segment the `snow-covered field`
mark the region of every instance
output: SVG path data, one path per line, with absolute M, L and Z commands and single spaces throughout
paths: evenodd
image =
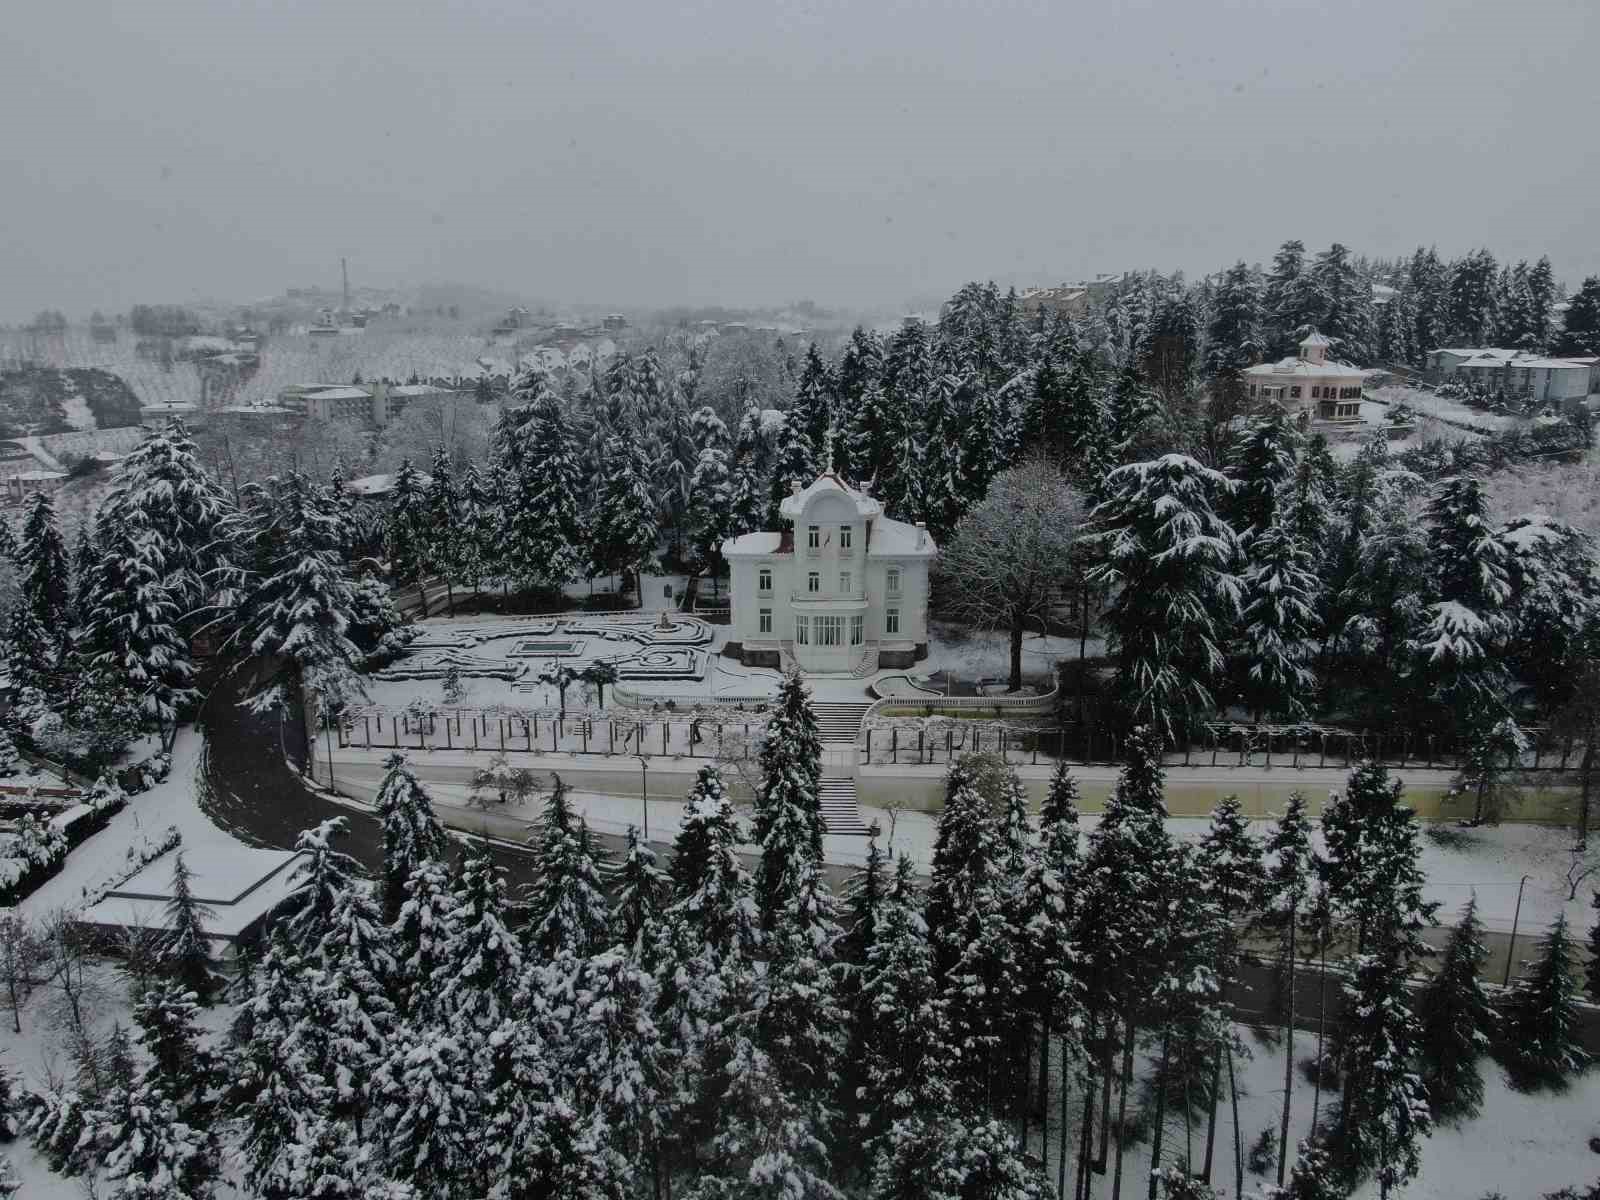
M 929 658 L 911 668 L 910 675 L 924 677 L 942 671 L 951 671 L 960 679 L 1008 679 L 1010 667 L 1010 636 L 1006 630 L 968 630 L 934 620 L 930 625 Z M 1058 660 L 1077 660 L 1081 649 L 1077 637 L 1044 636 L 1037 633 L 1027 633 L 1023 641 L 1022 662 L 1024 676 L 1050 676 Z M 1102 638 L 1090 637 L 1086 645 L 1087 657 L 1105 655 L 1105 644 Z
M 1392 385 L 1376 389 L 1372 394 L 1377 399 L 1392 404 L 1405 404 L 1421 415 L 1459 422 L 1482 429 L 1505 430 L 1527 426 L 1531 423 L 1524 418 L 1497 414 L 1471 407 L 1459 400 L 1443 398 L 1430 391 L 1402 386 Z

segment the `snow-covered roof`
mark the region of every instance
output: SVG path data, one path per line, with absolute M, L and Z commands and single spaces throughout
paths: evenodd
M 931 534 L 917 526 L 890 518 L 882 518 L 874 521 L 868 551 L 868 558 L 895 557 L 913 557 L 934 558 L 938 551 Z
M 1588 362 L 1569 359 L 1553 358 L 1540 358 L 1530 357 L 1511 360 L 1508 365 L 1517 368 L 1562 369 L 1587 370 L 1593 360 Z M 1474 365 L 1470 363 L 1461 365 Z
M 185 860 L 192 874 L 190 884 L 193 894 L 211 910 L 206 923 L 207 932 L 214 938 L 232 939 L 250 928 L 291 896 L 302 881 L 297 877 L 297 865 L 304 853 L 240 846 L 225 849 L 209 846 L 204 854 L 191 854 Z M 98 903 L 83 911 L 78 918 L 81 923 L 101 927 L 166 927 L 166 905 L 171 897 L 172 857 L 162 856 L 116 887 Z
M 777 551 L 781 541 L 781 534 L 770 531 L 755 531 L 724 540 L 722 551 L 725 558 L 773 554 Z
M 366 389 L 356 386 L 339 386 L 311 392 L 305 393 L 306 398 L 322 400 L 368 399 L 372 396 Z
M 874 517 L 882 513 L 882 506 L 880 502 L 851 487 L 835 473 L 825 472 L 806 487 L 784 498 L 779 507 L 780 515 L 791 521 L 799 520 L 813 499 L 824 494 L 838 494 L 853 504 L 857 515 L 866 518 Z
M 1300 347 L 1328 347 L 1332 345 L 1331 340 L 1314 330 L 1298 343 Z
M 1469 358 L 1497 358 L 1503 361 L 1514 358 L 1521 352 L 1515 349 L 1487 347 L 1458 347 L 1454 348 L 1438 348 L 1431 353 L 1444 354 Z
M 397 476 L 393 473 L 379 473 L 345 481 L 345 490 L 353 495 L 361 497 L 375 497 L 389 494 L 394 490 Z M 431 476 L 418 471 L 417 479 L 420 486 L 425 487 L 431 484 Z
M 453 394 L 453 389 L 430 385 L 398 385 L 388 389 L 388 395 L 392 397 L 396 396 L 410 398 Z
M 1312 362 L 1296 357 L 1288 357 L 1273 363 L 1262 364 L 1246 369 L 1243 374 L 1250 377 L 1261 378 L 1290 376 L 1295 377 L 1332 377 L 1362 380 L 1366 374 L 1362 369 L 1330 360 L 1319 363 Z

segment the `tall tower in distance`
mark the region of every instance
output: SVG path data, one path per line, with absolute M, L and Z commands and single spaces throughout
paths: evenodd
M 350 312 L 350 299 L 347 262 L 346 257 L 341 257 L 342 288 L 343 296 L 343 302 L 342 311 L 347 314 Z

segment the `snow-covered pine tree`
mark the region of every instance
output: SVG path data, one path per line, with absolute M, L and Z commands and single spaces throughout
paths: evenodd
M 1274 523 L 1295 475 L 1299 450 L 1303 440 L 1290 423 L 1282 406 L 1270 401 L 1246 426 L 1243 434 L 1229 456 L 1228 472 L 1235 484 L 1222 507 L 1244 548 Z
M 935 845 L 925 912 L 934 952 L 935 977 L 948 1018 L 951 1042 L 960 1066 L 953 1079 L 960 1102 L 988 1110 L 997 1107 L 1007 1112 L 1014 1097 L 1012 1072 L 1015 1038 L 1025 1000 L 1020 955 L 1023 949 L 1011 893 L 1010 864 L 991 805 L 1004 799 L 1005 768 L 981 756 L 969 755 L 957 760 L 950 770 Z
M 1412 1066 L 1420 1041 L 1420 1027 L 1410 1008 L 1406 985 L 1407 957 L 1400 942 L 1387 937 L 1374 940 L 1369 951 L 1356 955 L 1352 979 L 1344 988 L 1349 1013 L 1341 1053 L 1344 1088 L 1335 1119 L 1336 1135 L 1330 1143 L 1334 1164 L 1348 1191 L 1369 1174 L 1375 1175 L 1384 1196 L 1414 1179 L 1420 1168 L 1420 1142 L 1432 1129 L 1424 1086 Z
M 1403 782 L 1390 779 L 1386 765 L 1365 761 L 1352 770 L 1345 792 L 1330 795 L 1321 820 L 1326 853 L 1319 866 L 1335 916 L 1353 928 L 1357 953 L 1393 942 L 1401 945 L 1406 955 L 1413 958 L 1425 952 L 1419 932 L 1430 923 L 1438 904 L 1422 900 L 1425 877 L 1420 868 L 1420 845 L 1414 811 L 1402 805 Z
M 953 1102 L 953 1084 L 949 1073 L 958 1067 L 950 1043 L 945 1007 L 934 973 L 933 949 L 915 885 L 913 862 L 904 854 L 897 860 L 894 877 L 883 903 L 876 936 L 868 951 L 862 974 L 861 1001 L 872 1032 L 865 1049 L 865 1087 L 858 1101 L 860 1138 L 870 1146 L 886 1134 L 894 1121 L 922 1112 L 947 1110 Z
M 709 571 L 714 579 L 722 571 L 722 543 L 734 534 L 734 515 L 732 501 L 732 483 L 724 450 L 708 447 L 700 452 L 689 486 L 690 495 L 687 519 L 689 540 L 695 563 L 702 569 Z
M 1340 1182 L 1327 1149 L 1318 1135 L 1298 1142 L 1295 1160 L 1287 1187 L 1275 1187 L 1267 1191 L 1268 1200 L 1347 1200 L 1349 1192 Z
M 454 584 L 463 564 L 460 513 L 461 496 L 450 454 L 442 441 L 434 453 L 424 500 L 425 525 L 427 542 L 425 554 L 429 573 L 443 576 L 446 583 L 449 614 L 454 615 Z
M 515 452 L 507 457 L 507 493 L 502 507 L 503 535 L 515 578 L 526 585 L 557 588 L 586 571 L 590 532 L 584 517 L 585 497 L 593 494 L 592 481 L 585 478 L 582 451 L 571 417 L 565 411 L 548 375 L 532 372 L 520 379 L 515 394 L 525 409 L 515 428 Z M 642 491 L 647 473 L 637 455 L 625 463 L 608 463 L 608 469 L 626 469 L 637 474 L 629 483 Z M 654 506 L 650 506 L 653 547 Z
M 477 1039 L 485 1038 L 511 1014 L 513 997 L 524 965 L 518 941 L 507 926 L 505 883 L 485 843 L 474 843 L 465 851 L 454 890 L 455 906 L 450 918 L 450 929 L 437 970 L 440 986 L 425 1000 L 412 1000 L 413 1021 L 428 1020 L 454 1030 L 471 1031 Z
M 1468 734 L 1488 727 L 1505 714 L 1509 682 L 1497 652 L 1512 630 L 1506 607 L 1511 597 L 1505 550 L 1492 527 L 1480 481 L 1456 475 L 1443 481 L 1430 500 L 1426 515 L 1431 535 L 1437 584 L 1424 626 L 1416 634 L 1410 648 L 1416 662 L 1421 690 L 1440 704 Z
M 1214 705 L 1211 687 L 1225 664 L 1221 646 L 1238 613 L 1239 581 L 1231 572 L 1239 554 L 1236 533 L 1216 512 L 1213 504 L 1232 488 L 1227 477 L 1184 455 L 1169 454 L 1159 459 L 1118 468 L 1105 479 L 1107 498 L 1090 513 L 1099 530 L 1086 539 L 1101 558 L 1089 579 L 1117 590 L 1107 615 L 1116 663 L 1119 701 L 1130 723 L 1151 723 L 1163 739 L 1171 739 Z
M 654 501 L 648 490 L 648 471 L 637 433 L 627 426 L 612 431 L 606 443 L 600 492 L 595 506 L 591 529 L 592 558 L 589 567 L 592 574 L 617 573 L 636 576 L 652 567 L 659 535 Z
M 755 797 L 754 837 L 763 849 L 755 876 L 755 892 L 762 930 L 771 931 L 780 915 L 792 910 L 798 895 L 799 880 L 806 865 L 821 864 L 824 827 L 820 811 L 821 745 L 816 717 L 811 707 L 803 677 L 796 671 L 784 679 L 759 753 L 762 778 Z
M 873 1040 L 876 1017 L 864 987 L 868 959 L 881 934 L 884 908 L 890 880 L 875 832 L 869 838 L 867 855 L 863 867 L 853 874 L 844 891 L 845 917 L 833 967 L 835 992 L 846 1023 L 844 1051 L 839 1064 L 839 1086 L 834 1107 L 838 1114 L 838 1129 L 834 1140 L 836 1162 L 844 1172 L 863 1168 L 867 1159 L 857 1131 L 865 1118 L 864 1091 L 867 1085 L 867 1056 Z
M 1285 1084 L 1279 1131 L 1277 1178 L 1278 1186 L 1283 1186 L 1293 1085 L 1295 972 L 1297 965 L 1297 936 L 1308 908 L 1319 862 L 1311 841 L 1311 828 L 1304 796 L 1298 791 L 1291 793 L 1285 809 L 1267 837 L 1264 849 L 1270 860 L 1262 890 L 1263 921 L 1280 939 L 1280 968 L 1285 1005 L 1283 1031 L 1285 1046 Z
M 41 490 L 29 498 L 17 547 L 18 595 L 8 623 L 7 644 L 13 683 L 20 686 L 37 686 L 48 691 L 52 674 L 59 666 L 70 628 L 72 587 L 68 554 L 56 521 L 52 497 Z
M 1591 927 L 1588 940 L 1589 961 L 1586 971 L 1586 983 L 1589 996 L 1592 1002 L 1600 1003 L 1600 888 L 1591 894 L 1591 906 L 1595 911 L 1595 921 Z
M 1001 1121 L 974 1113 L 934 1113 L 900 1119 L 885 1137 L 873 1171 L 870 1200 L 965 1200 L 969 1197 L 982 1197 L 986 1200 L 1046 1200 L 1054 1194 L 1047 1181 Z
M 387 1058 L 398 1022 L 391 996 L 397 975 L 388 931 L 364 884 L 356 883 L 340 892 L 315 956 L 320 965 L 313 988 L 309 1015 L 318 1023 L 317 1045 L 324 1053 L 311 1059 L 312 1068 L 320 1072 L 330 1086 L 329 1116 L 352 1123 L 358 1135 L 383 1096 L 377 1073 Z
M 108 1175 L 119 1184 L 114 1194 L 124 1200 L 152 1200 L 159 1196 L 176 1200 L 207 1200 L 221 1174 L 222 1146 L 213 1121 L 208 1095 L 218 1075 L 215 1057 L 201 1044 L 197 1009 L 189 994 L 170 987 L 148 991 L 134 1011 L 138 1043 L 148 1058 L 125 1091 L 118 1089 L 97 1112 L 85 1135 L 98 1145 Z
M 499 536 L 500 491 L 491 474 L 478 462 L 471 462 L 464 473 L 461 491 L 461 536 L 458 548 L 462 578 L 471 583 L 473 591 L 477 592 L 500 576 L 503 548 Z
M 808 347 L 789 413 L 790 419 L 804 435 L 814 454 L 820 455 L 832 436 L 834 426 L 833 397 L 838 385 L 832 372 L 813 341 Z M 818 461 L 818 467 L 827 465 Z
M 564 1049 L 567 1075 L 572 1079 L 576 1108 L 590 1117 L 603 1138 L 610 1160 L 602 1172 L 611 1178 L 623 1178 L 647 1163 L 653 1188 L 662 1185 L 660 1143 L 673 1134 L 666 1099 L 671 1089 L 662 1032 L 653 1020 L 660 992 L 657 982 L 628 946 L 614 946 L 585 962 L 575 984 L 569 1040 Z
M 95 562 L 87 584 L 88 602 L 84 647 L 93 668 L 118 673 L 138 698 L 140 713 L 148 727 L 159 732 L 163 749 L 170 753 L 180 719 L 197 702 L 199 694 L 194 686 L 195 668 L 189 640 L 183 633 L 177 590 L 168 584 L 164 573 L 167 561 L 155 533 L 132 522 L 108 522 L 105 551 Z
M 525 953 L 533 960 L 551 962 L 563 957 L 582 959 L 600 951 L 608 944 L 611 914 L 600 872 L 599 856 L 592 845 L 585 821 L 573 814 L 567 798 L 571 788 L 557 775 L 553 775 L 539 843 L 539 876 L 527 889 L 528 922 L 523 932 Z
M 1488 249 L 1480 249 L 1452 263 L 1449 272 L 1446 317 L 1451 345 L 1482 346 L 1494 323 L 1493 289 L 1498 265 Z
M 295 888 L 292 911 L 283 924 L 285 935 L 297 954 L 306 957 L 317 956 L 321 942 L 332 926 L 334 912 L 342 895 L 358 885 L 359 865 L 353 858 L 334 847 L 333 840 L 348 834 L 348 819 L 341 816 L 330 818 L 298 835 L 295 848 L 305 859 L 295 870 Z
M 615 904 L 612 911 L 612 938 L 616 944 L 640 962 L 652 965 L 662 917 L 670 895 L 670 879 L 656 866 L 656 853 L 641 839 L 637 827 L 630 825 L 626 837 L 626 844 L 615 880 Z
M 709 765 L 701 768 L 684 804 L 684 812 L 670 867 L 674 897 L 667 914 L 675 938 L 687 937 L 687 946 L 705 948 L 719 960 L 730 955 L 748 957 L 757 945 L 759 916 L 753 899 L 751 881 L 736 853 L 739 837 L 729 793 L 718 769 Z
M 894 404 L 877 379 L 867 381 L 858 402 L 853 407 L 844 443 L 850 466 L 858 479 L 875 481 L 880 492 L 894 476 L 898 468 L 901 444 L 909 437 L 900 410 Z
M 441 974 L 452 940 L 458 931 L 455 926 L 456 901 L 452 892 L 449 868 L 439 859 L 422 857 L 406 875 L 404 885 L 405 895 L 393 926 L 392 949 L 395 964 L 394 993 L 398 999 L 397 1007 L 404 1018 L 425 1006 L 428 998 L 442 986 Z
M 1431 1111 L 1438 1117 L 1461 1119 L 1475 1117 L 1481 1105 L 1484 1091 L 1477 1064 L 1489 1049 L 1496 1018 L 1478 976 L 1488 953 L 1483 943 L 1483 925 L 1477 916 L 1475 892 L 1465 905 L 1434 974 L 1418 998 L 1417 1015 L 1420 1027 L 1420 1055 L 1423 1065 L 1422 1078 Z
M 1363 366 L 1374 362 L 1374 325 L 1371 284 L 1357 269 L 1346 246 L 1336 242 L 1317 256 L 1307 273 L 1317 307 L 1311 317 L 1319 331 L 1332 340 L 1341 357 Z
M 1311 549 L 1301 541 L 1286 513 L 1280 513 L 1268 527 L 1258 533 L 1250 547 L 1250 561 L 1242 576 L 1237 672 L 1241 696 L 1255 718 L 1301 719 L 1311 711 L 1318 679 L 1312 666 L 1320 584 Z
M 1244 369 L 1260 361 L 1263 356 L 1261 284 L 1257 274 L 1241 260 L 1224 273 L 1217 292 L 1208 329 L 1207 372 L 1217 380 L 1236 379 Z
M 1262 301 L 1269 352 L 1273 354 L 1291 353 L 1298 338 L 1295 333 L 1310 321 L 1303 277 L 1306 271 L 1304 243 L 1295 238 L 1283 243 L 1275 255 L 1272 267 L 1267 275 Z
M 796 414 L 787 413 L 773 431 L 771 466 L 772 473 L 768 489 L 768 499 L 763 528 L 772 529 L 782 528 L 781 503 L 791 495 L 793 483 L 798 482 L 802 488 L 807 486 L 819 475 L 818 449 L 812 445 Z
M 385 525 L 384 548 L 388 563 L 390 578 L 395 584 L 418 588 L 422 614 L 427 615 L 426 599 L 421 584 L 429 570 L 430 535 L 426 489 L 422 479 L 410 459 L 405 458 L 398 469 Z
M 339 552 L 339 519 L 327 506 L 325 497 L 302 474 L 292 473 L 267 513 L 253 513 L 241 523 L 240 541 L 259 552 L 259 567 L 247 576 L 237 615 L 239 626 L 233 642 L 261 665 L 280 664 L 270 675 L 258 676 L 247 703 L 256 712 L 266 712 L 292 704 L 309 691 L 330 707 L 366 694 L 357 667 L 361 654 L 347 635 L 354 607 L 353 589 Z
M 428 860 L 444 861 L 449 847 L 446 834 L 434 814 L 431 799 L 408 765 L 404 755 L 396 753 L 385 761 L 385 775 L 377 793 L 375 807 L 383 830 L 383 868 L 382 889 L 384 918 L 388 924 L 394 923 L 406 898 L 408 879 L 421 863 Z
M 374 1090 L 383 1099 L 379 1110 L 383 1157 L 391 1176 L 415 1188 L 420 1195 L 446 1200 L 483 1194 L 475 1186 L 476 1149 L 483 1132 L 477 1117 L 480 1101 L 473 1086 L 473 1044 L 456 1035 L 450 1025 L 412 1023 L 398 1032 L 382 1065 L 375 1070 Z
M 1564 913 L 1558 913 L 1530 970 L 1519 977 L 1505 1001 L 1498 1054 L 1514 1085 L 1521 1089 L 1565 1091 L 1572 1076 L 1582 1071 L 1591 1060 L 1581 1044 L 1577 1007 L 1579 991 L 1574 981 L 1574 947 Z
M 174 859 L 172 879 L 172 896 L 166 907 L 166 935 L 161 953 L 163 966 L 178 986 L 195 996 L 201 1004 L 208 1004 L 219 982 L 211 964 L 210 941 L 205 928 L 206 922 L 216 916 L 214 910 L 192 894 L 192 874 L 180 849 Z

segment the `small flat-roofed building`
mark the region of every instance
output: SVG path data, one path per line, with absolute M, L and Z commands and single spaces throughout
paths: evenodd
M 1365 372 L 1359 368 L 1327 358 L 1331 340 L 1313 330 L 1299 345 L 1298 356 L 1248 368 L 1242 373 L 1248 398 L 1261 402 L 1277 402 L 1290 414 L 1310 423 L 1331 424 L 1354 424 L 1360 421 L 1360 408 Z

